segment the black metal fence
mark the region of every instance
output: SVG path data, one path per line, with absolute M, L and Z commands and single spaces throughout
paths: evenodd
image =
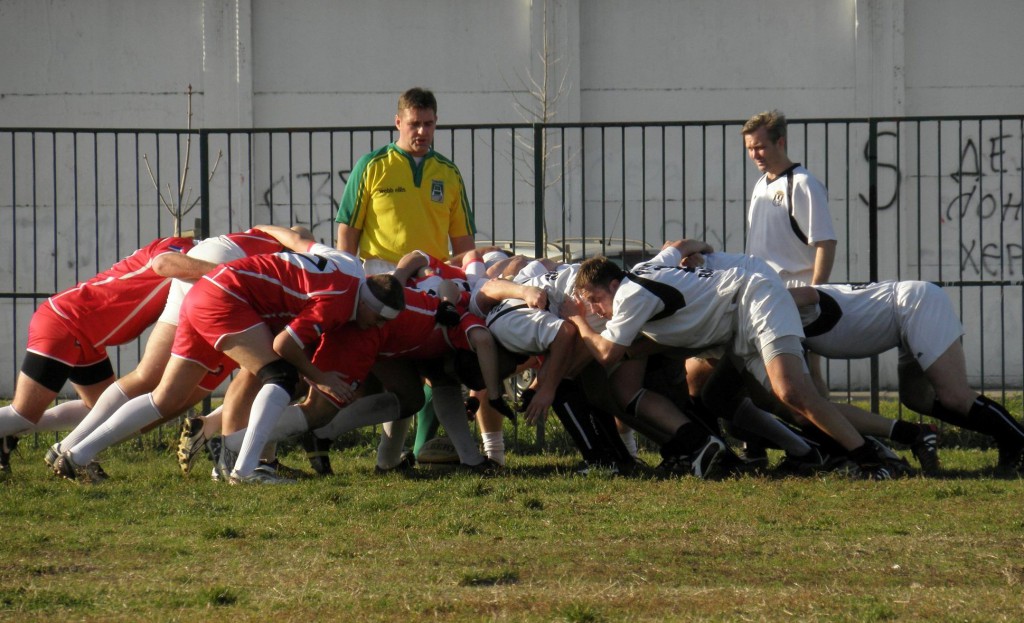
M 189 131 L 27 128 L 0 129 L 0 395 L 10 395 L 23 353 L 29 317 L 43 298 L 101 270 L 155 237 L 173 234 L 175 219 L 201 235 L 236 231 L 258 223 L 304 224 L 324 243 L 334 242 L 334 214 L 351 168 L 361 155 L 394 139 L 393 127 Z M 958 308 L 966 329 L 965 346 L 971 383 L 992 394 L 1022 389 L 1024 342 L 1021 335 L 1024 222 L 1020 216 L 1024 189 L 1024 117 L 1001 117 L 790 120 L 789 152 L 826 184 L 840 245 L 832 281 L 860 282 L 887 279 L 920 279 L 941 283 Z M 434 147 L 460 165 L 476 216 L 479 243 L 500 243 L 527 252 L 574 260 L 597 252 L 633 260 L 653 254 L 665 239 L 699 237 L 725 251 L 745 249 L 747 200 L 758 173 L 746 158 L 738 121 L 712 122 L 454 126 L 437 129 Z M 834 390 L 877 392 L 895 387 L 895 355 L 889 353 L 871 362 L 829 362 L 828 379 Z M 124 372 L 136 364 L 142 347 L 134 343 L 115 352 L 115 364 Z

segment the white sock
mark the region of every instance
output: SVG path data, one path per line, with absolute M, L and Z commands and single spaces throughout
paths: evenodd
M 405 440 L 406 434 L 414 418 L 410 416 L 394 421 L 383 423 L 381 439 L 377 449 L 377 466 L 383 469 L 391 469 L 398 465 L 401 460 L 402 453 L 405 448 Z
M 503 466 L 505 465 L 505 448 L 502 430 L 493 432 L 483 432 L 482 437 L 484 452 L 487 457 Z
M 0 407 L 0 437 L 9 436 L 16 436 L 28 431 L 36 425 L 22 416 L 10 405 Z
M 803 456 L 812 449 L 803 439 L 778 420 L 771 414 L 755 406 L 748 397 L 741 404 L 733 416 L 733 424 L 755 433 L 774 443 L 793 456 Z
M 638 454 L 638 445 L 634 431 L 631 429 L 624 432 L 620 433 L 620 438 L 631 456 L 636 458 Z
M 268 441 L 259 454 L 259 461 L 266 463 L 273 462 L 276 458 L 276 450 L 277 444 L 273 441 Z M 273 434 L 272 430 L 269 434 Z
M 307 431 L 308 425 L 304 413 L 298 405 L 288 405 L 282 412 L 269 437 L 272 442 L 282 441 Z
M 360 398 L 339 410 L 332 420 L 323 426 L 314 430 L 313 434 L 318 438 L 334 440 L 346 432 L 367 426 L 386 423 L 399 419 L 400 413 L 400 406 L 397 394 L 386 392 Z
M 124 405 L 129 401 L 129 397 L 125 394 L 117 382 L 114 382 L 103 391 L 93 407 L 88 414 L 61 442 L 62 448 L 72 448 L 87 437 Z
M 33 428 L 31 432 L 37 433 L 42 432 L 70 431 L 77 427 L 91 411 L 82 400 L 69 400 L 61 403 L 45 411 L 40 420 Z
M 151 394 L 144 394 L 127 402 L 86 438 L 74 446 L 62 442 L 62 447 L 70 450 L 72 460 L 79 465 L 84 465 L 90 462 L 103 450 L 132 436 L 149 424 L 159 421 L 162 417 L 152 400 Z
M 224 436 L 222 440 L 223 445 L 236 454 L 240 451 L 247 429 L 244 428 Z
M 485 458 L 480 452 L 477 443 L 470 430 L 466 416 L 466 407 L 463 400 L 461 387 L 454 385 L 449 386 L 433 387 L 433 402 L 435 414 L 440 425 L 444 427 L 447 434 L 460 458 L 461 463 L 468 465 L 479 465 Z
M 283 388 L 277 385 L 268 384 L 263 386 L 257 394 L 253 402 L 248 425 L 232 474 L 237 476 L 244 477 L 250 475 L 259 465 L 260 454 L 267 442 L 270 434 L 281 414 L 290 401 L 290 393 Z

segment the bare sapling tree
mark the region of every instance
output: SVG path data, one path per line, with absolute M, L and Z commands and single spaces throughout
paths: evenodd
M 528 67 L 524 76 L 517 71 L 516 76 L 520 83 L 520 88 L 514 88 L 505 81 L 509 91 L 513 94 L 513 104 L 517 112 L 524 121 L 535 124 L 545 124 L 553 122 L 557 114 L 559 102 L 571 91 L 568 68 L 560 67 L 563 59 L 555 54 L 549 31 L 551 19 L 549 12 L 549 0 L 543 0 L 542 32 L 540 48 L 537 52 L 540 70 L 539 78 L 534 76 L 532 69 Z M 532 138 L 513 132 L 514 139 L 521 148 L 519 159 L 522 166 L 517 168 L 526 184 L 533 187 L 537 178 L 534 168 L 536 149 L 540 150 L 540 165 L 544 175 L 544 189 L 554 187 L 561 182 L 565 170 L 554 168 L 554 164 L 564 146 L 554 139 L 547 128 L 542 128 L 540 145 L 535 145 Z M 548 243 L 548 226 L 546 212 L 542 216 L 543 245 Z M 566 163 L 570 162 L 576 157 L 574 153 L 566 155 Z
M 200 194 L 193 198 L 193 188 L 187 184 L 190 165 L 192 134 L 192 103 L 193 89 L 190 83 L 187 90 L 187 128 L 184 159 L 180 177 L 176 190 L 169 181 L 166 185 L 166 193 L 161 189 L 148 159 L 148 154 L 144 153 L 143 158 L 149 175 L 154 187 L 157 191 L 160 202 L 170 214 L 173 220 L 173 236 L 181 236 L 181 219 L 192 211 L 202 198 Z M 222 157 L 222 151 L 218 151 L 216 160 L 210 170 L 208 181 L 212 181 Z

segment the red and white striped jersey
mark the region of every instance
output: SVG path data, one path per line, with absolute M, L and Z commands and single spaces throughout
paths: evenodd
M 459 325 L 449 328 L 437 324 L 435 318 L 440 301 L 433 295 L 410 288 L 405 288 L 405 308 L 395 320 L 387 323 L 380 330 L 382 334 L 379 356 L 386 358 L 428 359 L 438 357 L 455 349 L 470 349 L 466 333 L 474 328 L 484 326 L 483 321 L 464 309 L 460 309 L 461 320 Z
M 167 298 L 171 278 L 158 275 L 152 268 L 155 258 L 165 253 L 185 253 L 194 246 L 193 239 L 170 237 L 155 240 L 96 276 L 50 297 L 47 302 L 57 314 L 74 325 L 81 336 L 87 338 L 93 347 L 115 346 L 135 339 L 159 317 Z
M 223 265 L 203 277 L 226 292 L 250 305 L 261 317 L 275 334 L 286 328 L 299 344 L 308 345 L 316 343 L 323 332 L 354 319 L 360 285 L 365 277 L 361 266 L 355 258 L 319 243 L 313 243 L 307 253 L 278 253 L 249 256 Z

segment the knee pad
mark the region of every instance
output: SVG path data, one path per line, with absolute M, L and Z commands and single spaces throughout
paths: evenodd
M 299 378 L 298 370 L 293 365 L 282 359 L 279 359 L 266 365 L 259 370 L 257 374 L 258 379 L 264 386 L 269 384 L 279 386 L 291 395 L 296 391 Z

